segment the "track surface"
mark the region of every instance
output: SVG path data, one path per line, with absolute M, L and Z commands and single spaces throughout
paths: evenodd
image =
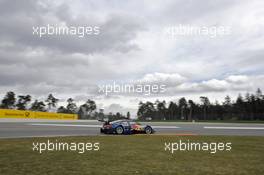
M 101 122 L 91 120 L 81 121 L 45 120 L 37 120 L 15 119 L 0 119 L 0 138 L 12 138 L 35 137 L 62 136 L 76 136 L 97 135 L 101 135 L 99 131 L 102 124 Z M 149 124 L 156 130 L 156 134 L 186 135 L 230 135 L 253 136 L 264 136 L 264 124 L 250 124 L 242 123 L 244 124 L 232 123 L 195 123 L 173 122 L 142 122 L 142 124 Z

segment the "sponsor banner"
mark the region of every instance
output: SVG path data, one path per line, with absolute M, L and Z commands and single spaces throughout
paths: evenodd
M 75 114 L 67 114 L 57 113 L 43 112 L 39 112 L 24 110 L 20 110 L 4 109 L 0 109 L 0 118 L 20 118 L 37 119 L 57 119 L 74 120 L 78 119 L 78 116 Z

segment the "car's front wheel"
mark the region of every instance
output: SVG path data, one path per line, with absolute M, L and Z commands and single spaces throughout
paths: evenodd
M 147 134 L 151 134 L 152 132 L 152 128 L 148 126 L 145 128 L 145 133 Z
M 122 126 L 118 126 L 115 130 L 118 135 L 119 133 L 119 135 L 124 133 L 124 130 Z

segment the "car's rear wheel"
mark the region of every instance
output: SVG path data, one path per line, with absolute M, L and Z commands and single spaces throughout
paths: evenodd
M 152 132 L 152 128 L 148 126 L 145 128 L 145 133 L 147 134 L 151 134 Z
M 118 135 L 119 133 L 119 135 L 124 133 L 124 130 L 122 126 L 118 126 L 115 130 Z

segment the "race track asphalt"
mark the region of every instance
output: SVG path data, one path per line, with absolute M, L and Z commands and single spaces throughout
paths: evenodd
M 0 119 L 0 138 L 13 138 L 36 137 L 65 136 L 81 136 L 96 135 L 100 135 L 100 127 L 102 123 L 95 120 L 78 120 L 74 121 L 68 120 L 38 120 L 16 119 Z M 229 135 L 252 136 L 264 136 L 264 124 L 240 123 L 203 123 L 172 122 L 142 122 L 142 124 L 149 124 L 156 130 L 155 134 L 168 135 L 166 134 L 173 135 Z

